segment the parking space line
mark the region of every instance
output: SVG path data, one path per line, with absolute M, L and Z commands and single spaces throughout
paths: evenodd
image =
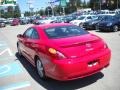
M 10 48 L 8 48 L 4 49 L 4 50 L 0 52 L 0 56 L 6 52 L 8 52 L 10 56 L 13 56 L 13 54 Z
M 14 75 L 18 74 L 23 72 L 22 68 L 18 62 L 13 62 L 15 63 L 12 63 L 4 65 L 0 65 L 0 78 L 3 77 Z
M 6 42 L 4 41 L 0 41 L 0 47 L 4 46 L 8 46 Z
M 28 87 L 30 86 L 30 82 L 28 81 L 24 81 L 26 82 L 20 82 L 9 85 L 8 86 L 0 87 L 0 90 L 14 90 L 23 88 Z
M 4 74 L 10 71 L 10 67 L 7 65 L 3 65 L 5 66 L 1 66 L 0 69 L 0 75 Z
M 14 58 L 13 56 L 8 56 L 6 57 L 0 57 L 0 61 L 5 60 L 10 60 Z

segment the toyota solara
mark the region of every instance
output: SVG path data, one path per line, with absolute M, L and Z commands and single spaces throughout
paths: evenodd
M 46 24 L 33 26 L 27 29 L 24 33 L 25 34 L 20 34 L 16 37 L 18 37 L 17 47 L 19 56 L 24 56 L 36 69 L 40 78 L 45 79 L 48 77 L 61 81 L 72 80 L 89 76 L 99 72 L 110 64 L 111 52 L 104 40 L 97 36 L 88 32 L 77 26 L 65 23 L 58 23 L 56 24 Z

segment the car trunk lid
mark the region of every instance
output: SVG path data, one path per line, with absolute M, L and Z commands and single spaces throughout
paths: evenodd
M 98 52 L 104 48 L 104 44 L 102 40 L 98 37 L 94 35 L 90 34 L 86 34 L 88 35 L 83 35 L 74 37 L 64 38 L 58 39 L 60 40 L 54 39 L 51 41 L 55 44 L 56 44 L 57 49 L 64 54 L 69 58 L 82 57 L 82 56 Z

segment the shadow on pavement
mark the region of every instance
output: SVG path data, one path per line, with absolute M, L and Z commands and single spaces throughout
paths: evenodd
M 104 77 L 104 74 L 100 72 L 94 75 L 81 79 L 79 79 L 71 81 L 66 81 L 64 82 L 55 80 L 48 78 L 48 80 L 44 81 L 46 80 L 41 80 L 38 75 L 36 70 L 35 67 L 32 66 L 24 57 L 20 57 L 17 52 L 16 55 L 16 56 L 19 61 L 20 61 L 23 66 L 35 81 L 37 82 L 47 90 L 70 90 L 79 89 L 86 86 L 90 85 L 94 83 L 98 80 Z
M 99 31 L 101 30 L 95 30 L 95 32 L 104 33 L 116 33 L 112 31 L 107 31 L 103 30 Z

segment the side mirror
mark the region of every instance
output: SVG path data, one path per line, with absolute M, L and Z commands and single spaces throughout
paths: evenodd
M 23 38 L 23 35 L 22 34 L 18 34 L 17 37 L 19 38 Z

